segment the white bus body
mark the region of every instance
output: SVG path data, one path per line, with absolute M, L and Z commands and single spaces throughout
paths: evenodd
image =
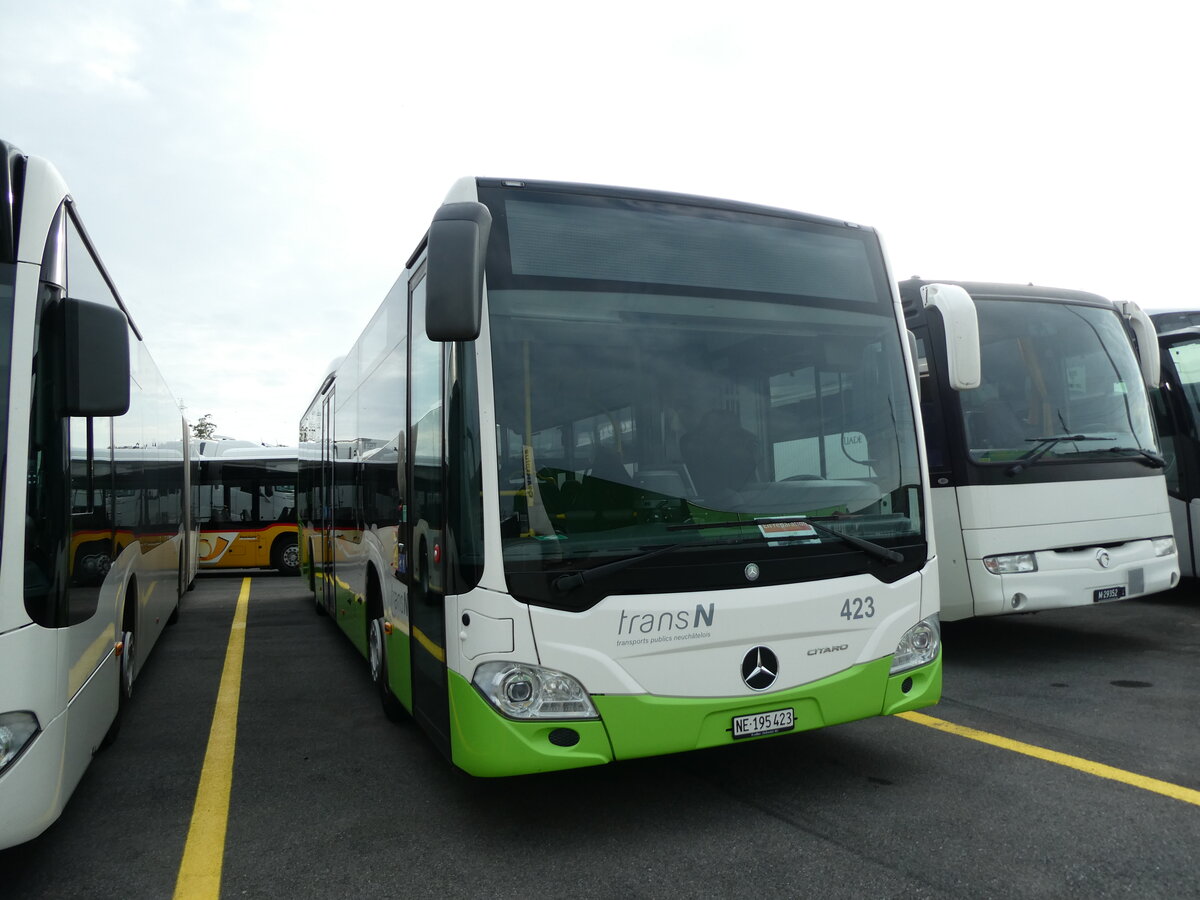
M 802 214 L 711 199 L 598 186 L 464 179 L 453 188 L 408 264 L 357 342 L 323 383 L 300 424 L 300 562 L 317 602 L 368 659 L 386 710 L 409 712 L 456 765 L 478 776 L 529 773 L 692 749 L 929 705 L 940 695 L 936 571 L 910 351 L 879 239 L 871 229 Z
M 195 543 L 189 507 L 189 437 L 186 425 L 82 227 L 63 180 L 49 163 L 0 141 L 0 351 L 3 375 L 0 437 L 5 449 L 0 559 L 0 848 L 35 838 L 57 819 L 99 746 L 115 734 L 120 711 L 147 656 L 195 575 Z
M 1124 319 L 1137 320 L 1136 333 L 1147 334 L 1145 316 L 1131 304 L 1117 305 L 1095 294 L 1030 286 L 957 282 L 977 303 L 982 378 L 977 388 L 956 390 L 948 383 L 940 317 L 928 311 L 921 292 L 929 283 L 914 278 L 899 285 L 907 319 L 919 345 L 923 418 L 930 461 L 934 526 L 940 551 L 941 605 L 943 620 L 1054 609 L 1140 596 L 1172 588 L 1180 577 L 1163 472 L 1145 388 L 1157 370 L 1157 347 L 1143 339 L 1138 362 Z
M 1164 456 L 1167 461 L 1165 472 L 1174 532 L 1180 556 L 1181 576 L 1194 579 L 1200 571 L 1200 310 L 1156 310 L 1149 314 L 1158 332 L 1162 365 L 1162 383 L 1152 396 Z

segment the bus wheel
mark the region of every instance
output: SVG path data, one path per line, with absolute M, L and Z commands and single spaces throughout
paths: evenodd
M 379 693 L 382 708 L 385 715 L 390 721 L 400 721 L 404 715 L 404 707 L 391 691 L 388 681 L 386 646 L 384 639 L 384 630 L 383 617 L 371 619 L 368 635 L 368 655 L 372 679 Z
M 102 750 L 107 748 L 113 744 L 117 738 L 121 729 L 127 705 L 132 689 L 132 678 L 128 673 L 128 665 L 126 661 L 132 651 L 132 632 L 122 632 L 122 650 L 121 655 L 118 659 L 118 677 L 117 708 L 113 718 L 97 749 Z
M 114 742 L 119 732 L 127 706 L 132 694 L 135 662 L 134 623 L 136 619 L 136 591 L 131 585 L 127 591 L 126 605 L 123 628 L 121 632 L 121 651 L 117 661 L 118 673 L 117 708 L 115 715 L 99 746 L 102 750 Z
M 122 632 L 122 640 L 123 648 L 120 660 L 120 701 L 125 702 L 131 699 L 133 687 L 135 659 L 134 652 L 134 631 L 128 630 Z
M 300 573 L 298 544 L 295 535 L 284 535 L 279 538 L 272 547 L 272 567 L 285 574 L 294 576 Z

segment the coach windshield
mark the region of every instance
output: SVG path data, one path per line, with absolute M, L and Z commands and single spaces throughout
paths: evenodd
M 1063 302 L 977 299 L 982 357 L 982 377 L 979 389 L 959 393 L 970 457 L 975 463 L 1012 465 L 1018 461 L 1040 465 L 1070 462 L 1115 462 L 1157 453 L 1157 444 L 1138 363 L 1119 316 L 1111 309 Z

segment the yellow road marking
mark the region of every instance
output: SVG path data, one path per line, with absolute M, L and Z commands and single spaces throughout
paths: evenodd
M 1200 791 L 1134 773 L 1085 759 L 951 723 L 941 719 L 915 712 L 905 712 L 896 715 L 911 722 L 1060 765 L 1099 777 L 1116 781 L 1195 805 L 1200 806 Z
M 175 900 L 213 900 L 219 897 L 233 768 L 247 614 L 251 579 L 247 577 L 243 580 L 232 625 L 208 742 L 191 821 L 174 893 Z

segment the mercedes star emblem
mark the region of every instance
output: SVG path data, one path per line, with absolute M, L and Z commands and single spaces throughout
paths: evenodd
M 743 680 L 752 690 L 761 691 L 768 689 L 776 680 L 778 672 L 778 661 L 775 653 L 765 646 L 757 646 L 748 651 L 743 659 L 741 670 Z

